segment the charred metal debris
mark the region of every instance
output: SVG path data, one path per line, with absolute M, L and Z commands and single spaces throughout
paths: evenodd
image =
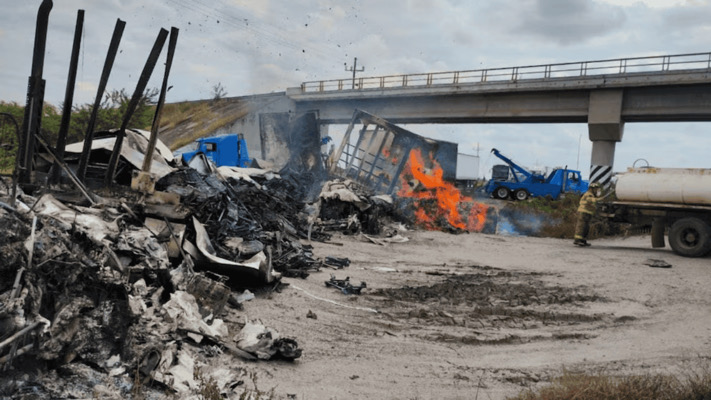
M 230 332 L 221 317 L 229 307 L 240 307 L 246 296 L 239 295 L 245 288 L 260 293 L 283 289 L 282 276 L 304 278 L 326 266 L 338 269 L 349 267 L 350 259 L 331 256 L 319 260 L 308 241 L 328 241 L 334 231 L 349 233 L 388 231 L 383 226 L 391 206 L 387 200 L 372 199 L 343 181 L 327 181 L 317 199 L 296 198 L 304 184 L 298 174 L 286 175 L 256 169 L 218 168 L 215 173 L 202 174 L 193 169 L 163 160 L 173 170 L 155 182 L 153 195 L 115 185 L 108 189 L 86 190 L 91 201 L 62 185 L 27 193 L 19 186 L 14 208 L 8 204 L 11 184 L 0 185 L 0 256 L 0 367 L 13 379 L 0 379 L 0 394 L 19 390 L 17 377 L 26 372 L 26 366 L 54 371 L 72 369 L 70 374 L 86 374 L 79 364 L 131 388 L 135 379 L 149 379 L 171 393 L 183 393 L 195 387 L 185 368 L 186 359 L 197 365 L 204 354 L 222 353 L 246 359 L 297 359 L 302 353 L 295 339 L 285 337 L 256 321 L 246 321 L 239 332 Z M 359 294 L 364 287 L 333 278 L 328 284 L 348 294 Z M 29 379 L 49 396 L 67 396 L 66 388 L 48 387 L 46 381 Z
M 119 129 L 94 132 L 96 115 L 126 23 L 117 19 L 84 141 L 65 144 L 71 106 L 65 111 L 56 145 L 40 134 L 43 98 L 42 64 L 51 0 L 43 0 L 38 15 L 33 67 L 28 86 L 28 101 L 22 125 L 10 119 L 20 143 L 12 148 L 15 164 L 11 178 L 0 178 L 0 397 L 30 395 L 36 398 L 117 397 L 142 397 L 141 389 L 182 396 L 194 395 L 208 373 L 223 398 L 238 398 L 246 370 L 233 360 L 297 359 L 303 354 L 296 341 L 255 320 L 229 325 L 221 319 L 230 307 L 238 308 L 257 294 L 282 290 L 282 277 L 305 277 L 325 267 L 339 269 L 348 267 L 350 260 L 333 256 L 320 259 L 315 256 L 310 241 L 328 242 L 334 232 L 357 234 L 374 243 L 402 242 L 402 215 L 390 196 L 402 183 L 403 156 L 415 147 L 426 146 L 438 157 L 452 146 L 439 146 L 377 119 L 387 130 L 373 132 L 368 150 L 379 150 L 371 161 L 348 152 L 330 171 L 320 153 L 319 130 L 313 113 L 288 120 L 287 116 L 275 116 L 264 123 L 285 126 L 282 136 L 263 138 L 263 154 L 290 149 L 288 157 L 267 158 L 265 165 L 279 158 L 282 166 L 276 169 L 216 167 L 206 160 L 196 170 L 174 156 L 157 136 L 178 31 L 161 29 L 145 65 Z M 163 82 L 151 130 L 128 129 L 128 124 L 167 40 L 168 46 Z M 84 13 L 79 9 L 66 103 L 71 105 Z M 367 286 L 333 278 L 325 283 L 348 294 L 358 294 Z M 364 146 L 360 138 L 356 150 Z
M 350 283 L 349 276 L 344 279 L 336 279 L 335 275 L 332 274 L 330 280 L 324 282 L 326 286 L 335 288 L 341 291 L 342 293 L 347 295 L 352 294 L 361 294 L 361 290 L 367 287 L 366 282 L 361 282 L 357 287 Z
M 27 165 L 24 178 L 0 179 L 0 334 L 0 396 L 30 394 L 43 398 L 86 397 L 86 393 L 97 393 L 88 383 L 98 383 L 108 392 L 125 398 L 134 396 L 136 388 L 180 395 L 192 395 L 201 386 L 197 371 L 210 367 L 209 377 L 221 376 L 218 389 L 225 398 L 239 398 L 244 368 L 234 363 L 234 356 L 243 360 L 296 359 L 302 355 L 298 342 L 255 320 L 229 325 L 222 319 L 230 307 L 239 308 L 256 294 L 282 290 L 282 277 L 304 277 L 325 267 L 342 269 L 350 264 L 350 260 L 333 256 L 319 260 L 308 242 L 329 240 L 333 232 L 393 236 L 398 231 L 387 227 L 394 214 L 390 196 L 376 196 L 351 181 L 340 179 L 326 181 L 326 175 L 301 170 L 291 161 L 278 172 L 264 169 L 209 166 L 200 173 L 174 157 L 152 132 L 124 128 L 92 134 L 88 142 L 69 144 L 60 152 L 39 134 L 28 133 L 39 147 Z M 346 281 L 332 281 L 343 293 L 358 293 L 366 286 L 353 287 Z M 118 153 L 114 168 L 101 162 Z M 230 357 L 228 362 L 207 363 L 210 358 Z M 110 183 L 102 178 L 112 169 Z
M 0 304 L 0 396 L 30 393 L 45 398 L 84 396 L 93 390 L 86 382 L 100 382 L 109 392 L 130 398 L 137 387 L 182 395 L 194 394 L 200 383 L 194 372 L 209 365 L 226 365 L 209 371 L 209 376 L 238 377 L 219 381 L 221 395 L 236 398 L 240 394 L 239 377 L 247 372 L 233 362 L 207 363 L 209 358 L 236 357 L 246 360 L 299 358 L 303 352 L 294 338 L 286 337 L 256 320 L 229 326 L 221 319 L 230 307 L 239 308 L 256 294 L 283 289 L 282 276 L 303 278 L 324 267 L 341 269 L 351 264 L 349 259 L 336 257 L 316 258 L 309 241 L 328 241 L 333 233 L 396 236 L 397 231 L 385 225 L 395 217 L 390 196 L 376 196 L 351 181 L 339 179 L 324 182 L 324 178 L 288 166 L 277 172 L 255 168 L 212 167 L 200 172 L 179 162 L 150 131 L 120 130 L 95 133 L 85 177 L 79 177 L 84 142 L 66 145 L 63 157 L 38 134 L 35 138 L 42 150 L 35 152 L 29 183 L 0 178 Z M 101 180 L 102 160 L 108 157 L 118 137 L 123 136 L 114 180 L 108 185 Z M 356 287 L 334 278 L 332 285 L 345 293 L 360 293 L 366 284 Z M 56 166 L 61 166 L 56 183 L 52 183 Z M 145 160 L 150 157 L 153 166 L 144 171 Z
M 0 362 L 0 397 L 34 398 L 141 397 L 151 393 L 193 396 L 201 385 L 199 370 L 208 372 L 221 396 L 238 399 L 247 369 L 234 362 L 234 356 L 245 360 L 298 359 L 302 352 L 295 339 L 287 337 L 255 320 L 228 325 L 221 319 L 229 307 L 238 307 L 249 298 L 246 287 L 261 293 L 282 289 L 281 276 L 306 276 L 323 264 L 300 239 L 327 240 L 330 236 L 302 211 L 303 177 L 258 170 L 247 173 L 227 170 L 201 174 L 180 164 L 156 137 L 178 31 L 161 29 L 118 130 L 94 132 L 95 115 L 117 52 L 125 22 L 117 21 L 84 142 L 65 144 L 73 91 L 84 13 L 79 9 L 66 103 L 57 144 L 51 143 L 40 133 L 44 91 L 42 68 L 51 0 L 43 0 L 38 13 L 34 56 L 24 119 L 20 125 L 10 116 L 3 116 L 3 126 L 11 126 L 20 143 L 2 151 L 13 152 L 15 163 L 11 180 L 0 176 Z M 167 40 L 168 47 L 163 84 L 151 131 L 128 129 L 128 124 Z M 225 360 L 208 363 L 209 358 Z

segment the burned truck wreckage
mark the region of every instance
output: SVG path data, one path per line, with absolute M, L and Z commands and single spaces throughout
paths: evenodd
M 483 232 L 491 228 L 488 208 L 461 195 L 447 180 L 457 156 L 456 144 L 428 140 L 357 109 L 341 148 L 329 159 L 321 158 L 318 129 L 286 132 L 285 137 L 315 146 L 286 146 L 293 150 L 265 162 L 281 161 L 278 169 L 247 168 L 217 167 L 207 162 L 198 170 L 188 166 L 158 140 L 158 127 L 178 30 L 171 29 L 163 85 L 150 132 L 127 127 L 169 32 L 162 28 L 119 129 L 95 133 L 91 119 L 83 142 L 66 145 L 66 123 L 61 125 L 57 144 L 49 143 L 40 133 L 41 115 L 31 113 L 42 105 L 41 66 L 33 69 L 28 92 L 28 101 L 12 178 L 0 176 L 0 323 L 0 397 L 55 398 L 100 396 L 131 397 L 139 387 L 161 393 L 192 396 L 209 381 L 222 397 L 237 398 L 245 393 L 238 364 L 215 361 L 227 356 L 244 360 L 297 359 L 303 354 L 296 339 L 283 335 L 255 319 L 229 325 L 221 317 L 255 295 L 289 290 L 282 277 L 305 278 L 317 270 L 347 268 L 351 261 L 334 256 L 317 258 L 309 241 L 328 242 L 334 233 L 356 235 L 377 244 L 408 240 L 401 234 L 405 225 L 457 232 Z M 97 96 L 100 101 L 124 25 L 118 21 Z M 44 0 L 38 18 L 38 38 L 46 33 L 46 19 L 53 2 Z M 366 283 L 343 293 L 360 293 Z M 359 135 L 350 135 L 356 125 L 363 125 Z M 71 87 L 65 104 L 71 104 Z M 35 62 L 42 64 L 36 48 Z
M 0 394 L 19 393 L 20 387 L 46 398 L 70 396 L 83 389 L 76 382 L 98 380 L 122 389 L 127 397 L 138 380 L 150 380 L 159 390 L 188 394 L 199 385 L 192 372 L 218 353 L 247 360 L 276 358 L 293 360 L 302 354 L 296 339 L 283 336 L 255 320 L 229 330 L 220 315 L 239 306 L 250 293 L 271 293 L 288 287 L 281 277 L 305 278 L 315 270 L 348 268 L 349 260 L 332 256 L 321 259 L 314 256 L 309 241 L 328 241 L 334 233 L 357 235 L 378 244 L 407 240 L 395 223 L 415 225 L 416 204 L 439 218 L 434 222 L 451 231 L 466 231 L 448 223 L 449 214 L 439 210 L 438 201 L 423 195 L 439 189 L 427 188 L 409 173 L 401 176 L 402 185 L 417 187 L 414 198 L 378 194 L 363 184 L 332 174 L 295 170 L 292 163 L 277 172 L 264 169 L 221 167 L 205 174 L 160 155 L 148 190 L 135 183 L 142 157 L 148 142 L 147 132 L 128 131 L 119 162 L 119 176 L 134 177 L 132 186 L 115 182 L 108 186 L 90 187 L 70 177 L 78 160 L 72 151 L 81 144 L 67 146 L 62 179 L 57 185 L 20 184 L 11 199 L 14 183 L 5 179 L 0 197 L 0 277 L 0 368 L 6 369 L 0 384 Z M 51 177 L 50 150 L 37 153 L 35 177 Z M 221 380 L 219 390 L 226 395 L 241 393 L 234 381 Z M 212 371 L 210 376 L 235 376 L 230 370 Z M 62 384 L 55 382 L 56 374 L 73 377 Z M 94 152 L 107 152 L 110 146 L 94 145 Z
M 49 398 L 72 396 L 71 390 L 81 390 L 74 384 L 50 384 L 55 373 L 74 376 L 77 381 L 103 380 L 127 389 L 135 386 L 135 379 L 149 379 L 164 390 L 185 394 L 196 388 L 193 370 L 207 348 L 244 359 L 297 359 L 302 352 L 295 339 L 283 336 L 257 321 L 247 321 L 233 333 L 219 317 L 229 308 L 239 307 L 250 292 L 258 295 L 283 290 L 282 277 L 305 277 L 323 268 L 346 268 L 349 261 L 335 257 L 316 258 L 308 241 L 327 241 L 335 230 L 350 233 L 371 232 L 375 241 L 392 212 L 392 202 L 371 199 L 340 181 L 331 181 L 316 199 L 305 199 L 299 174 L 252 169 L 220 169 L 207 175 L 176 164 L 171 171 L 155 182 L 154 194 L 145 194 L 114 183 L 110 188 L 90 189 L 84 186 L 85 197 L 64 183 L 26 193 L 20 184 L 12 207 L 9 198 L 12 184 L 5 179 L 0 195 L 0 264 L 0 368 L 6 369 L 0 382 L 0 394 L 16 394 L 22 388 Z M 220 391 L 230 394 L 232 382 L 221 382 Z M 46 372 L 27 379 L 28 370 Z
M 137 379 L 149 380 L 165 391 L 188 394 L 198 386 L 192 372 L 217 352 L 247 360 L 276 358 L 292 360 L 302 355 L 296 339 L 282 336 L 258 321 L 247 321 L 233 333 L 220 317 L 229 308 L 240 307 L 250 293 L 271 293 L 288 287 L 281 277 L 305 278 L 314 270 L 348 268 L 349 260 L 332 256 L 321 259 L 314 256 L 309 241 L 328 241 L 334 232 L 356 235 L 378 244 L 407 240 L 394 222 L 414 224 L 408 217 L 415 200 L 376 193 L 355 181 L 324 173 L 320 176 L 286 167 L 277 172 L 255 168 L 217 168 L 205 174 L 161 156 L 150 192 L 120 184 L 92 188 L 69 178 L 77 161 L 71 150 L 79 145 L 69 145 L 64 160 L 59 160 L 67 170 L 58 185 L 20 185 L 11 199 L 14 184 L 6 178 L 0 195 L 0 259 L 0 368 L 6 369 L 0 384 L 0 393 L 11 394 L 25 389 L 43 398 L 70 396 L 83 389 L 75 382 L 97 380 L 122 388 L 128 397 Z M 123 175 L 136 177 L 140 172 L 133 157 L 145 150 L 146 134 L 127 134 L 119 165 Z M 234 381 L 225 380 L 218 389 L 224 394 L 241 393 Z M 51 163 L 37 162 L 36 177 L 51 176 Z M 54 381 L 56 374 L 74 377 L 61 384 Z M 437 201 L 415 198 L 433 210 Z M 444 214 L 438 222 L 455 232 Z M 37 152 L 37 159 L 46 162 L 49 152 Z M 414 178 L 408 174 L 401 178 L 409 186 Z M 210 373 L 231 376 L 229 370 Z M 106 146 L 97 146 L 94 151 L 106 151 Z M 422 186 L 417 193 L 429 193 Z M 321 190 L 314 196 L 313 185 Z

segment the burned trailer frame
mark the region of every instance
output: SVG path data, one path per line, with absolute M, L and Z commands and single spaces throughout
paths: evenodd
M 28 79 L 26 102 L 22 126 L 22 132 L 20 150 L 17 155 L 19 159 L 19 181 L 23 183 L 32 183 L 32 167 L 34 156 L 35 135 L 40 132 L 44 100 L 45 82 L 43 78 L 43 70 L 45 55 L 46 42 L 50 12 L 53 6 L 52 0 L 43 0 L 39 8 L 37 16 L 31 75 Z
M 454 182 L 456 178 L 456 163 L 458 148 L 457 143 L 429 139 L 397 126 L 378 116 L 356 109 L 338 150 L 331 155 L 329 173 L 345 179 L 351 179 L 378 193 L 395 194 L 401 187 L 401 175 L 413 150 L 419 149 L 423 155 L 425 167 L 430 168 L 436 163 L 443 169 L 442 178 L 447 181 Z M 357 125 L 362 125 L 357 134 L 352 133 Z

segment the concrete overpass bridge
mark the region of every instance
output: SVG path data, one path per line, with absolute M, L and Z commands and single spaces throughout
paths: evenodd
M 711 121 L 711 53 L 701 53 L 628 58 L 475 70 L 385 76 L 305 82 L 300 87 L 290 88 L 277 100 L 261 111 L 268 113 L 288 112 L 291 116 L 314 112 L 320 126 L 350 122 L 356 108 L 397 123 L 588 123 L 589 139 L 593 142 L 590 177 L 592 181 L 607 183 L 611 177 L 616 143 L 622 140 L 624 123 L 632 122 Z

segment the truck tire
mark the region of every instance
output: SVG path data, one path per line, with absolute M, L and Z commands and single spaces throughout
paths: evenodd
M 669 232 L 669 243 L 674 252 L 682 256 L 689 257 L 700 257 L 705 255 L 711 251 L 711 227 L 703 221 L 697 218 L 683 218 L 673 223 Z
M 493 192 L 493 194 L 494 198 L 499 199 L 506 199 L 509 197 L 510 193 L 509 189 L 501 186 L 496 188 Z
M 523 201 L 529 198 L 530 194 L 529 193 L 526 189 L 517 189 L 513 194 L 514 199 L 518 201 Z

